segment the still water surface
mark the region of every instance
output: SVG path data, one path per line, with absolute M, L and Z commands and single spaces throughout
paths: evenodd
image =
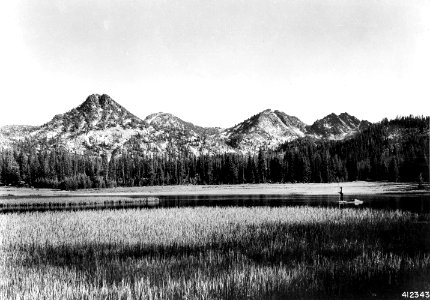
M 20 197 L 5 199 L 0 203 L 0 213 L 67 210 L 72 211 L 94 209 L 115 209 L 148 208 L 193 207 L 212 207 L 216 206 L 221 207 L 233 206 L 240 207 L 266 206 L 270 207 L 293 206 L 346 207 L 359 209 L 364 208 L 398 210 L 410 211 L 417 213 L 430 213 L 430 194 L 385 194 L 363 195 L 344 195 L 343 200 L 351 203 L 339 204 L 339 197 L 335 195 L 269 195 L 265 194 L 255 195 L 166 195 L 153 198 L 141 195 L 119 196 L 63 197 Z M 363 201 L 359 206 L 354 203 L 355 199 Z
M 339 197 L 335 195 L 192 195 L 170 196 L 159 196 L 160 200 L 159 207 L 177 207 L 210 206 L 242 206 L 246 207 L 257 206 L 269 206 L 273 207 L 284 206 L 296 206 L 301 205 L 327 207 L 343 207 L 364 208 L 385 209 L 396 210 L 396 209 L 420 213 L 430 213 L 430 194 L 379 194 L 375 195 L 345 195 L 343 201 L 352 202 L 356 199 L 363 201 L 362 205 L 356 205 L 352 203 L 344 204 L 339 204 Z

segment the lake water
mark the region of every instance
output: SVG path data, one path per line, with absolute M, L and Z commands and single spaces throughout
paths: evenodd
M 339 204 L 339 197 L 335 195 L 262 195 L 173 195 L 157 196 L 156 201 L 146 201 L 144 196 L 135 195 L 126 197 L 124 196 L 114 196 L 70 197 L 16 197 L 8 199 L 0 205 L 0 213 L 39 211 L 64 210 L 107 209 L 152 208 L 187 207 L 193 207 L 204 206 L 208 207 L 219 206 L 239 206 L 243 207 L 262 206 L 278 207 L 283 206 L 345 207 L 358 209 L 365 208 L 397 210 L 403 210 L 418 213 L 430 213 L 430 194 L 386 194 L 364 195 L 345 195 L 343 200 L 351 203 L 343 204 Z M 358 206 L 352 203 L 356 198 L 364 202 Z M 26 203 L 30 204 L 28 207 Z
M 340 207 L 367 208 L 396 210 L 396 209 L 420 213 L 430 213 L 430 194 L 379 194 L 375 195 L 344 195 L 344 201 L 351 202 L 358 199 L 364 202 L 360 205 L 356 205 L 352 203 L 339 205 L 339 196 L 333 195 L 238 195 L 192 195 L 170 196 L 160 196 L 160 207 L 224 206 L 269 206 L 273 207 L 282 206 L 295 206 L 299 205 L 329 207 Z

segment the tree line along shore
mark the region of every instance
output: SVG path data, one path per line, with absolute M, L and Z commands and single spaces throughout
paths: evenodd
M 0 183 L 7 185 L 31 186 L 38 188 L 57 188 L 67 190 L 113 187 L 133 187 L 163 185 L 182 185 L 187 184 L 204 185 L 271 183 L 328 183 L 360 180 L 401 182 L 427 182 L 429 174 L 428 126 L 426 118 L 408 117 L 374 124 L 364 131 L 352 138 L 340 141 L 301 139 L 286 143 L 276 150 L 261 149 L 256 154 L 224 153 L 209 155 L 195 155 L 185 151 L 179 154 L 167 153 L 151 156 L 137 152 L 117 153 L 108 160 L 107 155 L 81 154 L 71 153 L 59 148 L 53 148 L 49 141 L 35 143 L 30 140 L 19 142 L 11 149 L 1 150 L 0 155 Z

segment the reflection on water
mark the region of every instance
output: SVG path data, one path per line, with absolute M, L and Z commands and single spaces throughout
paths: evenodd
M 430 213 L 430 194 L 386 194 L 364 195 L 344 195 L 342 204 L 339 203 L 339 196 L 335 195 L 262 195 L 168 195 L 149 198 L 141 195 L 125 196 L 113 196 L 72 197 L 18 197 L 9 199 L 0 204 L 0 213 L 5 213 L 39 211 L 65 211 L 112 209 L 151 208 L 190 207 L 204 206 L 208 207 L 217 206 L 239 206 L 243 207 L 262 206 L 274 207 L 287 206 L 301 206 L 337 207 L 342 208 L 347 207 L 359 209 L 364 208 L 402 210 L 418 213 Z
M 170 196 L 160 196 L 160 202 L 159 206 L 164 207 L 205 206 L 269 206 L 273 207 L 282 206 L 294 206 L 301 205 L 327 207 L 344 207 L 406 210 L 419 213 L 430 213 L 430 195 L 416 194 L 379 194 L 377 195 L 344 195 L 344 200 L 348 202 L 353 202 L 357 199 L 364 202 L 358 206 L 351 203 L 339 205 L 339 197 L 335 195 L 239 195 L 192 195 Z

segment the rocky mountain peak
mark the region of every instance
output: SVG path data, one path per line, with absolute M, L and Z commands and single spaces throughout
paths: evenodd
M 344 122 L 352 125 L 357 126 L 360 124 L 360 120 L 357 118 L 348 114 L 349 113 L 343 112 L 345 113 L 342 113 L 338 116 L 340 120 L 344 121 Z
M 338 115 L 332 113 L 319 120 L 315 121 L 312 125 L 307 127 L 309 134 L 319 138 L 324 138 L 337 140 L 338 139 L 342 139 L 348 136 L 352 135 L 357 132 L 360 128 L 361 121 L 357 118 L 345 112 Z
M 99 103 L 102 108 L 106 108 L 107 106 L 112 104 L 113 101 L 114 103 L 118 105 L 114 100 L 112 100 L 110 96 L 105 94 L 103 94 L 103 95 L 99 97 Z
M 77 107 L 63 114 L 57 115 L 49 122 L 43 125 L 38 134 L 50 133 L 64 135 L 71 134 L 75 135 L 91 131 L 98 131 L 116 127 L 124 129 L 139 128 L 143 126 L 143 122 L 107 95 L 91 94 L 93 95 L 88 96 L 84 102 Z
M 220 129 L 209 127 L 202 127 L 189 122 L 187 122 L 174 115 L 169 113 L 160 112 L 158 113 L 154 113 L 147 116 L 143 121 L 148 125 L 158 129 L 169 130 L 173 132 L 178 131 L 184 132 L 187 131 L 196 133 L 202 135 L 211 135 L 219 133 Z
M 267 114 L 265 115 L 273 113 L 273 110 L 268 108 L 269 109 L 266 109 L 261 112 L 260 111 L 260 115 L 262 115 Z
M 97 94 L 93 94 L 89 96 L 88 96 L 86 100 L 79 106 L 77 108 L 78 111 L 89 113 L 95 111 L 102 109 L 103 110 L 115 108 L 119 108 L 124 109 L 108 95 L 106 94 L 101 95 Z
M 227 138 L 227 143 L 233 147 L 241 149 L 243 151 L 255 151 L 262 147 L 268 147 L 273 148 L 275 145 L 304 136 L 305 134 L 305 124 L 295 117 L 286 114 L 277 110 L 266 109 L 231 128 L 226 130 L 225 134 Z
M 339 116 L 341 118 L 353 118 L 357 119 L 355 117 L 351 115 L 346 112 L 342 112 L 344 113 L 340 113 Z M 332 115 L 337 115 L 333 113 L 332 113 Z
M 369 122 L 361 121 L 345 112 L 338 115 L 332 113 L 308 126 L 296 117 L 278 110 L 266 109 L 235 125 L 226 129 L 203 127 L 185 121 L 169 113 L 161 112 L 149 115 L 142 121 L 106 94 L 91 94 L 80 105 L 63 114 L 57 115 L 49 122 L 37 127 L 8 127 L 0 128 L 0 145 L 10 145 L 14 142 L 27 137 L 42 141 L 47 140 L 51 143 L 55 143 L 71 151 L 81 153 L 88 151 L 95 153 L 111 153 L 115 151 L 130 150 L 148 154 L 161 153 L 216 153 L 228 152 L 257 153 L 260 148 L 275 149 L 283 143 L 299 138 L 308 137 L 319 139 L 344 139 L 369 126 Z

